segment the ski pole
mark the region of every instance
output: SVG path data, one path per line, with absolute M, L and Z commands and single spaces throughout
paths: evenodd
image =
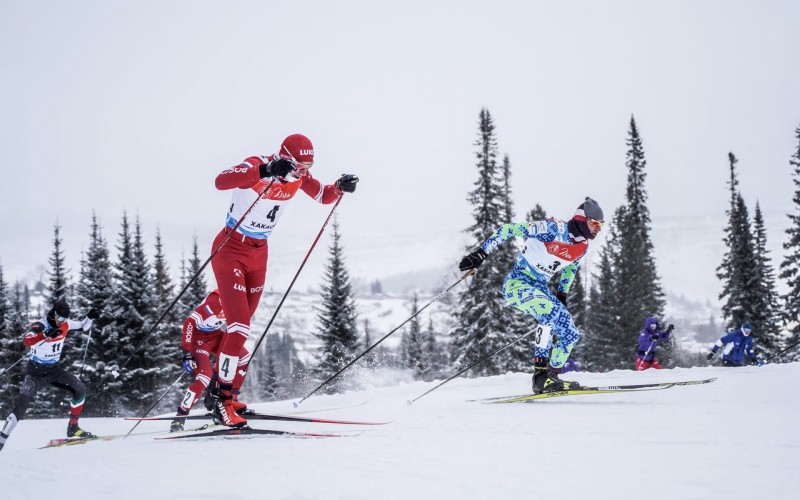
M 83 355 L 83 358 L 81 367 L 77 376 L 80 379 L 83 370 L 85 366 L 87 354 L 88 352 L 88 348 L 91 341 L 91 337 L 93 332 L 93 325 L 89 330 L 89 334 L 87 340 Z
M 388 333 L 363 352 L 356 357 L 341 369 L 322 383 L 299 401 L 293 404 L 295 407 L 299 406 L 301 403 L 350 367 L 357 361 L 368 353 L 395 332 L 418 315 L 428 307 L 439 299 L 465 279 L 475 273 L 477 269 L 471 269 L 461 276 L 457 281 L 441 292 L 424 306 L 402 323 Z
M 1 372 L 0 373 L 0 378 L 2 378 L 7 373 L 15 366 L 30 356 L 30 350 L 29 352 L 25 354 L 19 359 L 7 368 Z M 35 348 L 41 346 L 45 341 L 46 340 L 41 340 L 37 345 L 32 348 Z
M 641 368 L 641 372 L 645 369 L 640 367 L 643 365 L 646 361 L 646 358 L 652 349 L 653 345 L 654 345 L 655 341 L 651 341 L 650 345 L 641 359 L 641 362 L 637 371 Z
M 1 378 L 6 375 L 6 373 L 10 372 L 12 368 L 21 362 L 30 355 L 26 353 L 26 354 L 22 356 L 22 357 L 7 368 L 0 372 L 0 378 Z
M 162 313 L 150 329 L 131 353 L 118 369 L 111 372 L 115 379 L 131 360 L 145 342 L 156 329 L 164 318 L 180 299 L 209 263 L 223 247 L 242 223 L 247 215 L 249 214 L 261 198 L 270 188 L 275 181 L 274 177 L 268 185 L 263 188 L 258 194 L 257 198 L 245 212 L 231 229 L 216 249 L 211 254 L 197 271 L 188 281 L 181 291 L 167 308 Z
M 174 387 L 182 379 L 186 372 L 182 370 L 180 375 L 167 389 L 159 398 L 146 412 L 141 418 L 147 417 L 147 416 L 160 402 Z M 139 420 L 122 439 L 126 439 L 135 429 L 143 420 Z
M 538 327 L 528 332 L 502 347 L 491 353 L 485 356 L 476 362 L 461 370 L 454 375 L 412 400 L 406 401 L 409 406 L 426 395 L 430 393 L 467 371 L 485 361 L 523 339 L 538 329 Z
M 778 357 L 797 346 L 800 345 L 800 341 L 799 341 L 784 349 L 776 354 L 765 360 L 765 363 L 769 362 L 774 359 Z
M 301 264 L 289 286 L 280 301 L 265 329 L 258 340 L 253 350 L 253 356 L 257 352 L 260 345 L 269 330 L 284 302 L 294 285 L 312 252 L 324 231 L 338 205 L 344 196 L 342 195 L 336 202 L 330 212 Z

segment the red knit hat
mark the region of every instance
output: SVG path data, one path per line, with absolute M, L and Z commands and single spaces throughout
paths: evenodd
M 314 150 L 311 141 L 305 136 L 301 134 L 292 134 L 285 138 L 281 146 L 279 154 L 283 158 L 303 163 L 310 164 L 314 162 Z

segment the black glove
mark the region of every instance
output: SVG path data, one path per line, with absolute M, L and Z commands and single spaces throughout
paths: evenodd
M 270 177 L 285 177 L 295 169 L 294 165 L 291 161 L 281 158 L 279 158 L 267 163 L 260 165 L 259 172 L 261 178 Z
M 674 330 L 674 326 L 673 324 L 669 324 L 667 328 L 667 331 L 670 332 Z
M 336 181 L 335 184 L 341 191 L 349 193 L 353 193 L 356 189 L 356 185 L 360 179 L 356 175 L 348 174 L 343 174 L 341 178 Z
M 459 265 L 459 271 L 467 271 L 472 269 L 476 269 L 480 266 L 487 256 L 486 252 L 479 248 L 478 250 L 467 255 L 462 259 Z
M 86 313 L 86 317 L 91 320 L 95 320 L 96 319 L 100 316 L 101 312 L 101 311 L 98 307 L 93 307 Z
M 59 328 L 52 328 L 43 332 L 43 335 L 48 338 L 54 338 L 61 334 L 61 329 Z
M 653 334 L 649 337 L 651 341 L 655 341 L 659 339 L 659 335 L 657 334 Z
M 706 357 L 706 359 L 710 361 L 714 356 L 714 352 L 710 352 Z
M 566 307 L 567 305 L 567 294 L 564 292 L 560 292 L 560 291 L 556 293 L 556 296 L 561 303 Z

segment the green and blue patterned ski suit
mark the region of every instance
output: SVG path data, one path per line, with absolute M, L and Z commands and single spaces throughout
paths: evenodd
M 480 246 L 488 254 L 512 237 L 524 237 L 525 247 L 504 282 L 504 296 L 508 304 L 534 317 L 539 323 L 550 326 L 557 340 L 553 346 L 551 340 L 545 348 L 535 347 L 535 356 L 550 359 L 550 365 L 557 370 L 563 367 L 580 335 L 567 309 L 548 289 L 548 280 L 560 270 L 561 274 L 558 291 L 567 293 L 574 279 L 578 264 L 588 247 L 588 241 L 581 237 L 571 236 L 566 222 L 550 219 L 528 223 L 509 223 L 502 226 Z

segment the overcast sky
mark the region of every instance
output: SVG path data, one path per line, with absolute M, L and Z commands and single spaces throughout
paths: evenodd
M 474 160 L 478 113 L 485 106 L 494 117 L 500 152 L 510 156 L 517 214 L 522 215 L 539 202 L 550 214 L 568 219 L 586 194 L 598 200 L 609 214 L 624 201 L 626 136 L 632 114 L 642 135 L 648 165 L 646 182 L 656 242 L 663 245 L 658 222 L 679 216 L 723 217 L 727 207 L 728 151 L 740 158 L 740 187 L 751 209 L 757 199 L 776 221 L 793 209 L 789 158 L 798 145 L 793 133 L 800 123 L 800 1 L 392 1 L 281 2 L 259 1 L 0 1 L 0 161 L 3 167 L 0 260 L 9 281 L 21 278 L 49 258 L 55 221 L 61 224 L 68 262 L 77 276 L 79 254 L 87 244 L 92 211 L 96 210 L 109 243 L 116 244 L 122 210 L 141 220 L 149 250 L 158 224 L 174 269 L 196 234 L 205 257 L 224 219 L 231 194 L 214 189 L 215 174 L 251 155 L 275 153 L 285 135 L 298 132 L 310 136 L 316 148 L 315 176 L 328 183 L 346 172 L 360 175 L 358 192 L 345 198 L 337 210 L 352 274 L 369 280 L 403 271 L 440 267 L 459 258 L 467 241 L 460 232 L 472 222 L 466 196 L 477 177 Z M 293 201 L 272 239 L 268 288 L 288 283 L 330 210 L 301 195 Z M 677 271 L 660 269 L 667 287 L 681 291 L 681 272 L 713 274 L 708 265 L 683 261 Z M 306 283 L 313 284 L 326 255 L 324 239 L 310 262 Z M 770 227 L 770 239 L 779 247 L 780 229 Z M 717 295 L 719 289 L 692 290 L 695 295 Z

